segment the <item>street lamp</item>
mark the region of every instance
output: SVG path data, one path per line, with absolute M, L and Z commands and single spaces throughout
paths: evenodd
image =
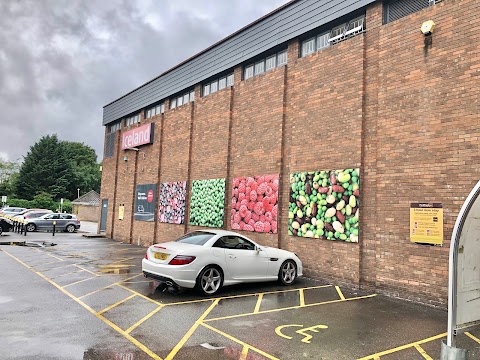
M 80 188 L 77 188 L 77 194 L 78 194 L 77 198 L 81 197 L 80 196 Z

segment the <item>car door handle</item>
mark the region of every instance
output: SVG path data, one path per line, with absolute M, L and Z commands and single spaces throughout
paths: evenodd
M 231 254 L 229 254 L 229 258 L 235 258 L 237 257 Z

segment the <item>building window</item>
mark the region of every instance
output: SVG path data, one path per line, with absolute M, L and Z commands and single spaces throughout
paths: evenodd
M 110 124 L 108 127 L 108 132 L 111 133 L 115 132 L 121 129 L 121 124 L 120 122 L 116 122 L 118 123 Z
M 317 36 L 316 42 L 317 40 L 317 48 L 316 46 L 317 51 L 321 50 L 325 48 L 328 48 L 330 45 L 329 38 L 330 40 L 330 32 L 327 32 Z
M 222 77 L 224 78 L 219 79 L 218 84 L 218 89 L 221 90 L 225 88 L 226 88 L 226 77 Z
M 227 87 L 235 85 L 234 84 L 234 75 L 233 73 L 227 76 Z
M 278 53 L 256 62 L 255 64 L 250 64 L 244 67 L 244 81 L 254 76 L 260 75 L 266 71 L 268 71 L 287 63 L 287 49 Z M 227 82 L 228 84 L 228 77 Z
M 208 82 L 208 83 L 203 85 L 203 96 L 207 96 L 214 93 L 227 87 L 233 86 L 233 82 L 234 74 L 232 73 L 225 76 L 221 77 Z
M 257 62 L 255 65 L 254 74 L 257 75 L 264 73 L 265 66 L 265 62 L 263 59 L 261 62 Z
M 272 55 L 274 56 L 271 56 L 266 59 L 265 70 L 268 71 L 275 68 L 276 66 L 276 55 Z
M 194 101 L 194 92 L 195 91 L 191 90 L 187 92 L 186 92 L 181 95 L 175 95 L 177 96 L 171 98 L 170 101 L 170 109 L 174 109 L 175 108 L 186 104 Z
M 210 94 L 210 84 L 206 84 L 208 85 L 204 85 L 203 92 L 203 96 L 206 96 Z
M 244 79 L 248 79 L 252 77 L 253 77 L 254 73 L 254 66 L 252 65 L 250 65 L 245 68 L 245 72 Z
M 302 43 L 302 57 L 313 53 L 315 52 L 315 38 L 312 38 L 307 40 Z
M 363 15 L 354 19 L 353 19 L 347 23 L 337 27 L 333 28 L 330 34 L 330 37 L 328 41 L 332 44 L 337 43 L 341 41 L 354 36 L 365 31 L 365 16 Z
M 212 94 L 218 91 L 218 81 L 215 81 L 210 84 L 210 90 Z
M 287 64 L 288 59 L 287 50 L 280 52 L 277 55 L 277 67 Z
M 150 118 L 161 114 L 164 113 L 164 103 L 160 103 L 162 104 L 159 104 L 147 109 L 145 112 L 145 119 L 149 119 Z
M 140 122 L 140 115 L 133 115 L 135 116 L 127 117 L 125 120 L 126 127 L 134 124 Z

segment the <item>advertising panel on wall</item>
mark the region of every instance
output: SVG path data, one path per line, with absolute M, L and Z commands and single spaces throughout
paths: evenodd
M 183 224 L 185 221 L 186 193 L 186 181 L 182 181 L 178 182 L 161 183 L 159 205 L 159 221 L 164 223 Z
M 302 172 L 290 174 L 290 189 L 288 233 L 294 236 L 352 242 L 358 242 L 359 198 L 360 194 L 359 183 L 359 169 L 345 169 L 341 170 L 325 170 L 314 172 Z
M 143 184 L 141 185 L 137 185 L 136 190 L 134 219 L 140 221 L 154 222 L 156 199 L 156 191 L 157 187 L 156 184 Z
M 238 177 L 233 179 L 232 194 L 231 228 L 234 230 L 242 230 L 254 232 L 273 233 L 277 233 L 278 196 L 279 174 L 273 175 L 265 175 L 250 177 Z
M 192 190 L 190 206 L 190 224 L 194 225 L 221 228 L 223 226 L 225 191 L 225 179 L 211 179 L 209 180 L 194 180 L 192 183 Z

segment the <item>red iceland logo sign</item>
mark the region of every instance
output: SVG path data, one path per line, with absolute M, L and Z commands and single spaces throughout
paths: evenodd
M 153 123 L 152 123 L 133 129 L 122 134 L 122 150 L 123 150 L 143 145 L 153 143 Z
M 154 197 L 154 193 L 152 189 L 151 188 L 148 192 L 147 196 L 147 200 L 150 204 L 152 202 Z

